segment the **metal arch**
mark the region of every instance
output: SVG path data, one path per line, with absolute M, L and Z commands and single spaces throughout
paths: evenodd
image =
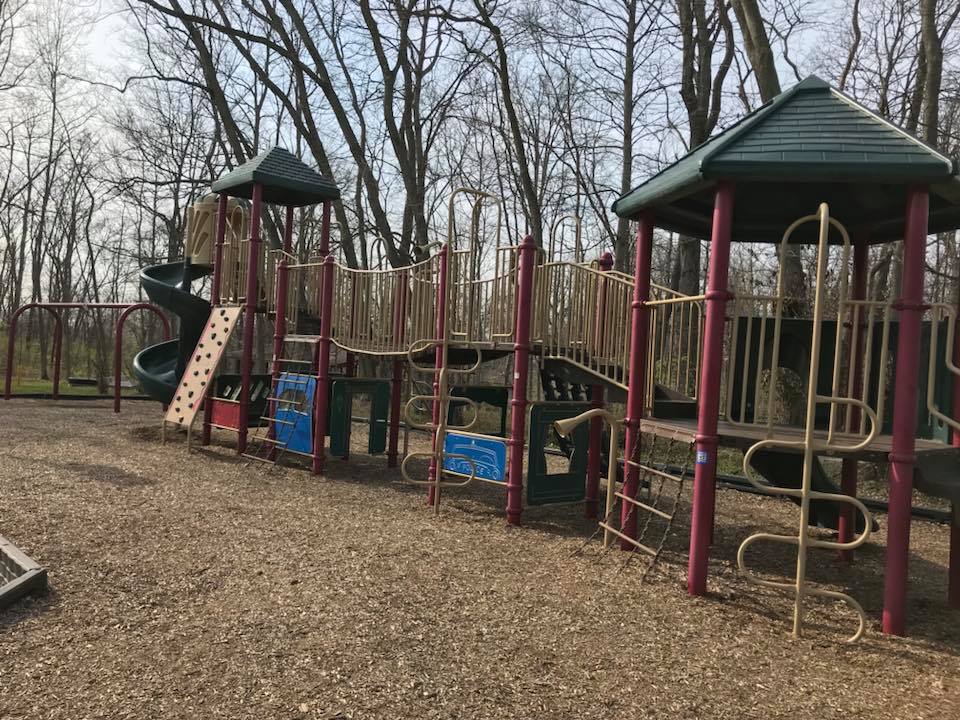
M 126 320 L 134 311 L 143 310 L 151 312 L 160 318 L 162 324 L 164 341 L 169 341 L 171 337 L 171 330 L 169 320 L 159 307 L 150 303 L 135 303 L 127 307 L 118 316 L 115 326 L 114 367 L 114 412 L 119 414 L 121 401 L 121 386 L 122 343 L 123 331 Z
M 8 333 L 6 375 L 5 373 L 4 400 L 10 400 L 14 362 L 16 333 L 19 317 L 27 311 L 33 309 L 42 309 L 48 311 L 55 319 L 54 345 L 53 399 L 59 399 L 59 388 L 62 342 L 62 318 L 59 311 L 64 306 L 82 307 L 84 304 L 58 304 L 38 302 L 32 302 L 18 308 L 11 317 Z

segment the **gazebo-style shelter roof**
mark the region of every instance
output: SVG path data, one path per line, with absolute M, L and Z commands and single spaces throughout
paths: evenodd
M 725 179 L 735 184 L 735 204 L 732 231 L 734 241 L 776 242 L 792 220 L 815 211 L 820 202 L 829 202 L 833 215 L 852 231 L 867 231 L 870 243 L 898 240 L 903 234 L 906 187 L 918 185 L 930 186 L 929 232 L 945 231 L 960 227 L 960 180 L 957 163 L 843 94 L 816 76 L 810 76 L 715 136 L 617 200 L 612 207 L 617 216 L 634 218 L 647 209 L 652 212 L 658 227 L 702 238 L 709 237 L 716 185 Z M 804 236 L 797 232 L 796 241 L 813 242 L 812 232 Z
M 322 176 L 288 151 L 279 147 L 274 147 L 244 163 L 217 180 L 210 186 L 213 192 L 227 194 L 234 197 L 251 198 L 254 185 L 261 185 L 263 189 L 263 201 L 272 204 L 296 207 L 311 205 L 339 199 L 339 190 L 333 181 Z

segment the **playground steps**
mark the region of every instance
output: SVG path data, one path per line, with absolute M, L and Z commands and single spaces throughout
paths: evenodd
M 543 358 L 541 366 L 542 371 L 571 385 L 587 388 L 592 385 L 600 385 L 604 387 L 605 393 L 605 398 L 607 402 L 621 403 L 626 401 L 626 391 L 624 387 L 601 375 L 596 374 L 563 359 L 557 358 Z

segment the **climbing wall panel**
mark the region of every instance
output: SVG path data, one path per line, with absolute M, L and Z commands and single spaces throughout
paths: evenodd
M 189 361 L 165 416 L 165 421 L 188 428 L 193 422 L 211 382 L 243 307 L 213 307 L 206 326 Z

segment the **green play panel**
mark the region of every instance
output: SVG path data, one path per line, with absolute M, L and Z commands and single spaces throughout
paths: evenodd
M 541 505 L 584 501 L 585 494 L 585 482 L 587 466 L 589 435 L 589 423 L 584 423 L 575 428 L 568 439 L 573 447 L 567 471 L 558 473 L 549 473 L 544 451 L 549 441 L 555 440 L 554 422 L 581 414 L 592 407 L 588 402 L 535 402 L 530 404 L 528 455 L 527 488 L 526 500 L 528 505 Z
M 349 453 L 353 411 L 353 399 L 358 396 L 368 396 L 370 400 L 368 423 L 368 454 L 382 453 L 386 450 L 388 420 L 390 397 L 390 382 L 386 380 L 365 378 L 338 378 L 331 381 L 330 388 L 329 421 L 328 425 L 330 440 L 330 455 L 338 457 L 347 457 Z

